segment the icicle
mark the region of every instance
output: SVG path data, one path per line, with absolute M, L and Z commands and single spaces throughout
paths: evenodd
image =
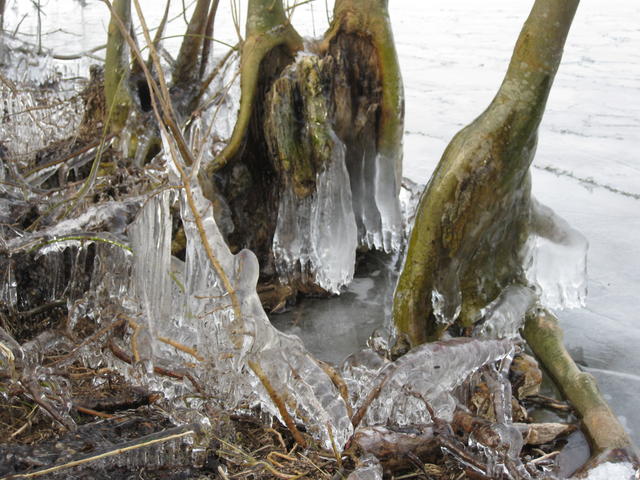
M 142 303 L 146 320 L 149 326 L 148 332 L 152 336 L 156 336 L 156 331 L 163 332 L 163 336 L 169 333 L 169 329 L 163 324 L 171 322 L 170 270 L 171 254 L 171 216 L 169 210 L 169 199 L 172 192 L 166 190 L 149 200 L 129 229 L 129 233 L 133 254 L 133 268 L 132 291 Z
M 344 159 L 344 145 L 334 135 L 334 147 L 333 158 L 322 172 L 317 175 L 316 192 L 306 198 L 298 199 L 291 188 L 287 189 L 281 199 L 276 230 L 274 234 L 273 249 L 279 274 L 285 278 L 295 277 L 296 273 L 313 275 L 319 286 L 332 293 L 339 293 L 342 286 L 347 284 L 353 279 L 357 241 L 356 225 L 351 203 L 351 196 L 349 186 L 349 178 Z
M 539 289 L 541 303 L 551 309 L 578 308 L 584 306 L 587 292 L 587 275 L 586 258 L 588 246 L 587 240 L 576 230 L 569 226 L 567 222 L 554 213 L 551 209 L 533 200 L 532 211 L 532 233 L 523 252 L 523 264 L 526 270 L 526 276 L 530 283 Z
M 360 158 L 350 159 L 348 163 L 352 189 L 354 213 L 358 226 L 358 236 L 359 244 L 367 247 L 382 250 L 389 253 L 398 250 L 401 244 L 402 236 L 402 218 L 398 194 L 401 181 L 395 169 L 395 164 L 393 160 L 377 153 L 365 150 Z

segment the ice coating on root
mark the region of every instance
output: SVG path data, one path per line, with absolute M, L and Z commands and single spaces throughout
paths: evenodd
M 399 194 L 400 209 L 403 221 L 404 230 L 403 232 L 404 238 L 409 238 L 410 236 L 412 226 L 413 226 L 420 196 L 424 190 L 425 186 L 418 184 L 407 178 L 403 178 Z
M 280 276 L 290 280 L 299 275 L 312 275 L 319 286 L 332 293 L 339 293 L 341 288 L 352 280 L 354 274 L 355 254 L 357 246 L 357 229 L 352 206 L 349 178 L 345 163 L 345 146 L 335 137 L 332 159 L 317 176 L 315 193 L 305 198 L 298 198 L 291 187 L 286 188 L 280 200 L 276 230 L 274 234 L 273 249 L 277 269 Z
M 358 228 L 358 240 L 360 245 L 384 251 L 390 253 L 399 250 L 401 246 L 403 230 L 401 209 L 399 199 L 399 191 L 401 183 L 399 172 L 396 168 L 396 159 L 379 153 L 365 151 L 360 159 L 348 159 L 349 171 L 353 200 L 353 206 Z
M 184 272 L 180 272 L 180 264 L 167 262 L 171 244 L 164 240 L 172 223 L 167 221 L 169 198 L 163 195 L 145 205 L 132 231 L 132 247 L 136 258 L 134 270 L 135 290 L 142 298 L 153 342 L 154 361 L 168 360 L 175 364 L 180 360 L 194 361 L 194 356 L 174 348 L 158 338 L 164 337 L 194 350 L 199 360 L 193 371 L 207 393 L 221 398 L 226 407 L 261 405 L 274 415 L 281 416 L 262 383 L 249 366 L 250 362 L 260 368 L 271 386 L 283 400 L 289 413 L 309 427 L 310 432 L 330 448 L 333 440 L 341 448 L 352 433 L 352 428 L 345 404 L 331 380 L 307 352 L 298 337 L 282 334 L 272 327 L 257 296 L 258 263 L 254 254 L 246 249 L 233 256 L 222 237 L 214 220 L 210 204 L 195 184 L 191 188 L 191 201 L 184 192 L 180 198 L 181 214 L 187 240 Z M 150 302 L 171 296 L 173 312 L 163 312 Z M 177 278 L 173 282 L 166 280 L 170 269 Z M 158 276 L 152 281 L 147 277 L 152 274 Z
M 358 408 L 370 392 L 382 383 L 384 384 L 378 396 L 369 406 L 363 421 L 363 425 L 384 424 L 388 422 L 400 425 L 430 422 L 430 417 L 420 397 L 430 403 L 437 417 L 447 421 L 451 421 L 456 402 L 451 392 L 471 375 L 485 365 L 501 360 L 511 353 L 513 346 L 509 340 L 486 340 L 459 338 L 450 340 L 424 344 L 415 348 L 394 362 L 386 365 L 377 371 L 374 380 L 366 382 L 358 382 L 358 378 L 351 378 L 349 373 L 355 371 L 353 366 L 341 369 L 346 381 L 350 381 L 353 386 L 360 389 L 353 394 L 358 400 Z
M 588 243 L 581 233 L 574 229 L 563 219 L 557 215 L 549 208 L 533 200 L 532 207 L 531 235 L 524 248 L 523 255 L 523 263 L 528 281 L 539 289 L 540 301 L 543 305 L 553 309 L 576 308 L 584 307 L 587 291 L 587 274 L 586 259 L 588 247 Z
M 193 213 L 183 196 L 181 207 L 187 241 L 186 264 L 186 317 L 196 324 L 199 352 L 219 370 L 230 371 L 225 377 L 227 392 L 235 402 L 258 400 L 275 414 L 279 415 L 266 391 L 255 376 L 247 374 L 247 363 L 250 359 L 262 368 L 274 389 L 287 399 L 286 403 L 292 415 L 296 415 L 328 446 L 332 445 L 328 430 L 332 430 L 335 442 L 343 446 L 352 431 L 345 404 L 330 379 L 307 353 L 298 338 L 280 333 L 270 324 L 257 295 L 258 263 L 254 254 L 246 249 L 232 256 L 217 228 L 208 202 L 197 187 L 193 187 L 192 193 L 198 213 L 202 220 L 203 232 L 197 230 Z M 205 239 L 219 264 L 219 270 L 213 267 L 211 259 L 205 249 Z M 221 272 L 228 277 L 232 291 L 225 287 Z M 215 375 L 206 384 L 214 384 L 222 379 Z
M 501 339 L 516 339 L 520 338 L 519 332 L 524 323 L 526 313 L 535 305 L 537 298 L 536 294 L 530 287 L 514 284 L 505 288 L 495 300 L 482 310 L 481 314 L 483 318 L 476 326 L 474 330 L 474 336 L 482 338 Z
M 367 455 L 359 459 L 362 464 L 347 476 L 347 480 L 382 480 L 383 476 L 383 470 L 382 466 L 376 457 L 372 455 Z

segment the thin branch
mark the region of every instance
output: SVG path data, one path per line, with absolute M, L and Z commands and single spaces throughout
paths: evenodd
M 266 374 L 259 364 L 253 360 L 249 360 L 248 365 L 254 372 L 261 382 L 273 402 L 276 406 L 287 427 L 291 433 L 296 442 L 304 448 L 308 445 L 297 428 L 291 416 L 287 410 L 283 400 L 273 387 Z

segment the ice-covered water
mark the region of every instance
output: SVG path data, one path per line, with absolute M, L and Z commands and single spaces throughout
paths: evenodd
M 640 58 L 637 47 L 640 36 L 636 20 L 640 14 L 640 4 L 632 0 L 591 0 L 580 5 L 566 45 L 563 61 L 551 92 L 541 129 L 538 150 L 533 169 L 534 195 L 585 235 L 590 245 L 588 264 L 589 289 L 585 308 L 559 312 L 566 335 L 566 341 L 574 357 L 596 376 L 607 398 L 636 440 L 640 442 L 640 418 L 635 407 L 640 389 L 640 358 L 636 352 L 640 339 L 640 328 L 635 320 L 640 307 L 640 214 L 640 168 L 636 159 L 640 140 Z M 403 0 L 389 3 L 405 86 L 406 108 L 404 152 L 404 175 L 425 184 L 452 135 L 478 115 L 486 106 L 499 86 L 520 28 L 530 8 L 530 2 L 454 0 Z M 50 0 L 47 15 L 42 18 L 43 41 L 59 54 L 73 54 L 104 43 L 107 21 L 106 8 L 100 1 Z M 324 2 L 315 2 L 299 7 L 292 20 L 303 33 L 323 32 Z M 35 21 L 27 17 L 18 29 L 33 43 L 37 42 Z M 9 0 L 7 8 L 19 18 L 31 8 L 30 2 Z M 233 27 L 229 23 L 217 26 L 216 36 L 234 43 Z M 376 306 L 377 291 L 359 281 L 353 288 L 364 292 Z M 344 302 L 346 310 L 332 312 L 334 318 L 357 318 Z M 332 328 L 320 328 L 322 343 L 332 342 Z M 157 20 L 163 13 L 149 0 L 149 16 Z M 185 26 L 181 16 L 176 16 L 172 24 L 178 32 Z M 377 308 L 372 308 L 365 320 L 371 324 Z M 227 6 L 221 1 L 221 19 L 225 15 Z M 379 307 L 377 315 L 381 322 L 384 309 Z

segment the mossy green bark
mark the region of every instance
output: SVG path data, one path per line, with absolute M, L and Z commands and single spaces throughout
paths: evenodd
M 111 131 L 118 132 L 124 128 L 130 111 L 134 104 L 129 83 L 130 72 L 129 48 L 122 29 L 128 32 L 131 26 L 131 5 L 130 0 L 114 0 L 111 9 L 111 18 L 108 29 L 108 37 L 105 63 L 104 86 L 107 110 L 110 114 Z
M 510 283 L 521 280 L 518 253 L 527 235 L 530 207 L 530 182 L 528 170 L 535 153 L 538 129 L 554 77 L 559 65 L 565 40 L 579 0 L 537 0 L 519 36 L 505 79 L 490 106 L 472 123 L 457 134 L 448 146 L 421 199 L 410 240 L 406 260 L 396 288 L 393 315 L 397 329 L 408 336 L 412 345 L 439 338 L 450 325 L 457 321 L 463 327 L 469 327 L 476 319 L 480 308 L 495 298 L 502 289 Z
M 239 113 L 231 138 L 226 146 L 213 162 L 206 167 L 206 177 L 210 178 L 214 173 L 226 165 L 228 161 L 238 153 L 245 139 L 253 113 L 262 63 L 269 53 L 277 48 L 281 47 L 292 56 L 302 48 L 303 44 L 302 39 L 288 21 L 281 0 L 249 0 L 246 29 L 246 37 L 242 46 L 240 71 L 241 79 L 241 97 Z
M 394 163 L 399 191 L 402 166 L 402 157 L 401 152 L 404 123 L 404 90 L 388 9 L 388 0 L 337 0 L 334 7 L 333 21 L 329 30 L 325 35 L 321 48 L 325 51 L 329 50 L 331 44 L 341 35 L 354 35 L 366 39 L 372 45 L 378 71 L 373 73 L 379 76 L 381 96 L 377 121 L 376 144 L 377 152 Z
M 265 136 L 274 164 L 274 168 L 279 174 L 282 183 L 291 185 L 295 194 L 301 199 L 315 193 L 317 175 L 331 159 L 338 142 L 332 127 L 330 96 L 332 68 L 333 63 L 332 59 L 321 59 L 316 56 L 305 56 L 299 61 L 287 68 L 273 84 L 265 100 Z

